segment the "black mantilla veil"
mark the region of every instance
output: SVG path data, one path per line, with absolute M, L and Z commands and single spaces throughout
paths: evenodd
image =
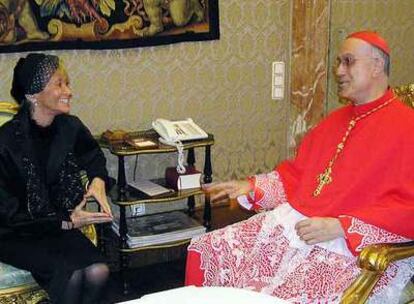
M 11 94 L 18 104 L 22 104 L 26 99 L 26 95 L 32 95 L 41 92 L 46 86 L 53 75 L 58 69 L 60 65 L 59 57 L 53 55 L 49 55 L 41 53 L 31 53 L 19 59 L 14 69 L 13 79 L 12 83 Z

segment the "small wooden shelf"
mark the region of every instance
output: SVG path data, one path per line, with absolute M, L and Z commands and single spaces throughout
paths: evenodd
M 129 248 L 128 243 L 128 225 L 126 217 L 126 208 L 131 205 L 149 203 L 151 204 L 171 202 L 183 199 L 188 199 L 188 208 L 186 213 L 190 216 L 193 216 L 195 212 L 195 196 L 203 193 L 202 189 L 192 189 L 168 193 L 155 197 L 151 197 L 128 185 L 126 181 L 125 157 L 146 154 L 172 153 L 177 151 L 176 147 L 162 144 L 158 140 L 158 135 L 153 129 L 141 131 L 131 132 L 126 135 L 130 138 L 140 138 L 150 140 L 156 143 L 156 148 L 152 147 L 138 148 L 129 144 L 124 140 L 109 142 L 100 136 L 96 138 L 102 148 L 107 150 L 118 158 L 118 176 L 115 184 L 109 192 L 112 202 L 120 207 L 119 227 L 119 241 L 120 265 L 121 275 L 123 283 L 124 293 L 128 292 L 129 284 L 126 278 L 126 274 L 129 264 L 129 259 L 128 255 L 144 250 L 173 247 L 188 243 L 190 239 L 186 239 L 154 245 L 135 248 Z M 194 166 L 195 162 L 195 154 L 194 150 L 197 148 L 204 148 L 205 152 L 203 172 L 203 183 L 212 183 L 211 147 L 214 143 L 214 136 L 208 133 L 208 138 L 183 142 L 183 147 L 187 152 L 187 166 Z M 204 204 L 203 225 L 206 229 L 210 229 L 211 225 L 211 207 L 209 197 L 205 196 Z M 165 183 L 161 180 L 157 180 L 156 183 L 165 186 Z
M 110 191 L 109 194 L 114 204 L 122 206 L 129 206 L 142 203 L 161 203 L 185 199 L 191 196 L 203 194 L 203 191 L 200 189 L 191 189 L 179 191 L 175 191 L 167 193 L 152 197 L 128 185 L 126 187 L 125 199 L 121 201 L 117 199 L 118 195 L 118 186 L 114 185 Z M 165 186 L 164 180 L 151 180 L 159 184 Z
M 140 131 L 127 133 L 131 136 L 136 137 L 142 137 L 153 141 L 157 143 L 158 147 L 154 148 L 137 148 L 129 144 L 124 141 L 115 142 L 111 144 L 100 136 L 96 137 L 97 140 L 101 148 L 109 149 L 112 154 L 119 156 L 127 156 L 145 154 L 151 154 L 168 153 L 175 152 L 178 150 L 173 146 L 163 144 L 158 141 L 158 135 L 155 131 L 151 130 L 144 131 Z M 188 141 L 183 142 L 184 150 L 201 147 L 210 146 L 214 144 L 214 137 L 212 134 L 208 134 L 208 138 L 204 139 Z
M 183 239 L 185 240 L 180 240 L 178 241 L 160 244 L 134 248 L 130 248 L 120 249 L 120 252 L 127 253 L 132 253 L 147 250 L 163 249 L 168 248 L 180 246 L 188 244 L 191 240 L 192 239 Z

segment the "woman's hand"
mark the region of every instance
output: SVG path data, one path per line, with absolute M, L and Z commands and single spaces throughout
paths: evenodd
M 112 218 L 113 216 L 107 198 L 105 188 L 105 183 L 101 178 L 95 177 L 90 184 L 88 188 L 87 192 L 84 197 L 85 199 L 90 197 L 94 197 L 101 207 L 103 212 L 110 216 Z
M 298 222 L 295 226 L 296 231 L 299 238 L 309 245 L 314 245 L 323 242 L 332 240 L 340 237 L 344 237 L 345 234 L 340 222 L 337 218 L 323 217 L 313 217 Z
M 75 209 L 72 212 L 70 216 L 73 225 L 74 226 L 70 228 L 80 228 L 84 226 L 92 224 L 96 224 L 110 222 L 112 221 L 112 215 L 102 212 L 90 212 L 83 209 L 85 207 L 86 203 L 86 198 L 84 198 L 79 205 L 77 205 Z
M 202 187 L 204 192 L 210 195 L 211 202 L 221 202 L 235 199 L 239 196 L 244 194 L 248 194 L 252 190 L 249 182 L 244 180 L 238 181 L 231 181 L 219 183 L 215 183 L 205 184 Z

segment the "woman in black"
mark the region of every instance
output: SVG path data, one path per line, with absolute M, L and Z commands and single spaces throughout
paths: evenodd
M 11 94 L 20 105 L 20 109 L 13 119 L 0 127 L 0 261 L 31 272 L 36 281 L 47 291 L 52 303 L 98 303 L 109 274 L 108 268 L 98 249 L 77 229 L 87 224 L 109 222 L 113 219 L 105 193 L 105 182 L 107 175 L 104 157 L 98 145 L 89 131 L 78 118 L 69 114 L 70 102 L 72 95 L 67 74 L 58 57 L 44 54 L 30 54 L 19 60 L 14 70 Z M 84 209 L 87 197 L 94 197 L 100 205 L 102 212 L 89 212 Z M 91 182 L 86 192 L 82 186 L 80 176 L 81 169 L 85 171 Z

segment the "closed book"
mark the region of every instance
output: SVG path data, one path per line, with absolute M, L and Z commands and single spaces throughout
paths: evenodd
M 165 177 L 167 185 L 172 188 L 176 190 L 196 189 L 201 187 L 200 181 L 201 179 L 201 173 L 193 166 L 186 166 L 186 172 L 182 174 L 178 173 L 175 167 L 168 167 L 166 170 Z

